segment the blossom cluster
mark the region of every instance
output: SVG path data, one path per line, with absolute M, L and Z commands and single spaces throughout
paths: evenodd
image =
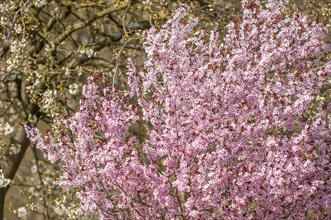
M 0 135 L 7 135 L 13 132 L 14 128 L 8 123 L 4 124 L 0 124 Z
M 75 115 L 63 122 L 67 130 L 54 139 L 49 135 L 43 140 L 36 128 L 27 128 L 28 137 L 41 149 L 47 151 L 49 160 L 62 162 L 63 176 L 62 185 L 77 188 L 83 212 L 97 214 L 103 219 L 277 219 L 282 218 L 303 219 L 308 216 L 315 218 L 330 216 L 331 199 L 330 128 L 330 104 L 314 105 L 322 87 L 331 72 L 331 61 L 323 59 L 325 53 L 330 52 L 330 45 L 323 42 L 325 27 L 309 20 L 302 12 L 288 10 L 285 1 L 269 0 L 265 5 L 260 1 L 250 1 L 244 0 L 242 20 L 228 25 L 224 43 L 219 43 L 217 30 L 210 33 L 194 30 L 199 19 L 187 17 L 188 8 L 180 8 L 172 19 L 159 30 L 152 28 L 146 33 L 144 46 L 148 57 L 141 72 L 136 69 L 134 62 L 130 60 L 128 84 L 128 92 L 123 94 L 118 88 L 98 87 L 99 76 L 92 77 L 84 89 L 80 106 Z M 133 127 L 147 125 L 147 138 L 142 138 Z
M 0 169 L 0 188 L 4 188 L 8 186 L 10 184 L 11 180 L 4 177 L 4 175 L 2 169 Z

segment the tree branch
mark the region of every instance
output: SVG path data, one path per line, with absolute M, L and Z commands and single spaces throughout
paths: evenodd
M 96 14 L 90 19 L 86 21 L 77 23 L 68 28 L 65 32 L 56 39 L 54 41 L 53 46 L 54 44 L 54 48 L 53 50 L 70 35 L 76 31 L 86 27 L 96 20 L 101 18 L 107 15 L 107 14 L 122 10 L 123 9 L 125 9 L 128 5 L 128 3 L 119 3 L 121 4 L 116 4 L 111 6 L 104 10 Z

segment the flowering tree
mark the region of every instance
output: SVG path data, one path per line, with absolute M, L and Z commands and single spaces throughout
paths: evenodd
M 146 0 L 142 1 L 114 0 L 103 1 L 95 0 L 35 0 L 5 0 L 0 2 L 0 218 L 13 218 L 12 213 L 16 213 L 20 217 L 34 218 L 55 219 L 72 217 L 69 205 L 75 204 L 72 199 L 70 191 L 62 192 L 62 188 L 54 187 L 59 171 L 56 166 L 45 160 L 27 138 L 24 130 L 20 126 L 22 122 L 30 121 L 57 131 L 56 122 L 63 117 L 72 114 L 77 106 L 82 86 L 89 75 L 94 72 L 113 70 L 111 76 L 114 85 L 121 85 L 125 78 L 127 56 L 143 60 L 146 56 L 141 44 L 141 32 L 152 25 L 157 26 L 164 23 L 173 9 L 186 0 L 176 1 Z M 233 4 L 237 0 L 208 1 L 201 0 L 192 2 L 192 12 L 205 20 L 208 28 L 213 25 L 215 20 L 232 17 L 234 12 L 239 4 Z M 229 21 L 223 20 L 223 25 Z M 137 66 L 141 65 L 142 61 L 138 62 Z
M 139 72 L 131 59 L 128 74 L 127 89 L 103 84 L 100 74 L 93 75 L 85 87 L 78 111 L 71 117 L 63 122 L 63 131 L 48 135 L 43 139 L 36 127 L 26 127 L 29 138 L 44 151 L 52 162 L 60 162 L 63 170 L 62 185 L 75 188 L 81 201 L 81 211 L 99 215 L 101 219 L 174 219 L 233 219 L 326 218 L 331 216 L 330 144 L 331 140 L 329 96 L 325 96 L 331 84 L 326 80 L 331 72 L 331 62 L 327 54 L 331 51 L 330 45 L 323 41 L 326 29 L 323 25 L 311 22 L 299 11 L 291 13 L 284 1 L 270 0 L 265 4 L 257 1 L 243 1 L 244 12 L 241 21 L 229 24 L 224 42 L 220 44 L 217 32 L 194 31 L 199 19 L 187 17 L 188 8 L 180 8 L 174 17 L 158 31 L 154 27 L 146 33 L 144 46 L 149 58 Z

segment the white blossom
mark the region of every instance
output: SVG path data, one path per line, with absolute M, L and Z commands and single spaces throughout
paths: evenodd
M 37 172 L 37 170 L 38 170 L 36 165 L 33 165 L 30 170 L 31 170 L 31 174 L 32 172 L 33 174 Z
M 14 128 L 13 127 L 8 124 L 10 123 L 6 123 L 5 125 L 0 124 L 0 134 L 8 135 L 9 134 L 13 132 L 14 130 Z
M 20 207 L 19 209 L 18 207 L 17 214 L 19 218 L 25 218 L 27 214 L 27 209 L 24 207 Z
M 38 8 L 41 8 L 47 4 L 47 0 L 38 0 L 35 2 L 35 6 Z
M 79 88 L 78 84 L 74 83 L 75 84 L 71 84 L 69 87 L 69 93 L 73 95 L 77 94 L 79 90 Z
M 10 184 L 10 179 L 5 178 L 3 172 L 1 168 L 0 170 L 0 188 L 4 188 L 5 187 L 9 184 Z
M 12 155 L 18 154 L 20 152 L 20 148 L 21 148 L 20 144 L 11 144 L 9 148 L 9 154 Z

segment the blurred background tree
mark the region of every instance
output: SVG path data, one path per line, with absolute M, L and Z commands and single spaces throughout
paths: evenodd
M 68 116 L 75 110 L 81 93 L 81 89 L 87 77 L 96 72 L 106 72 L 113 87 L 125 85 L 127 58 L 130 57 L 137 61 L 138 68 L 142 65 L 146 57 L 142 48 L 143 31 L 153 26 L 160 27 L 180 4 L 191 4 L 191 13 L 201 18 L 200 28 L 206 30 L 218 30 L 223 37 L 226 24 L 240 16 L 242 2 L 235 0 L 91 0 L 5 0 L 0 3 L 0 149 L 0 219 L 7 218 L 24 217 L 38 219 L 80 218 L 72 191 L 65 189 L 57 189 L 55 183 L 59 172 L 58 168 L 52 165 L 30 144 L 22 127 L 22 123 L 37 123 L 43 130 L 48 129 L 60 132 L 59 120 Z M 320 0 L 297 0 L 290 7 L 299 7 L 320 22 L 330 22 L 331 12 L 331 4 Z

